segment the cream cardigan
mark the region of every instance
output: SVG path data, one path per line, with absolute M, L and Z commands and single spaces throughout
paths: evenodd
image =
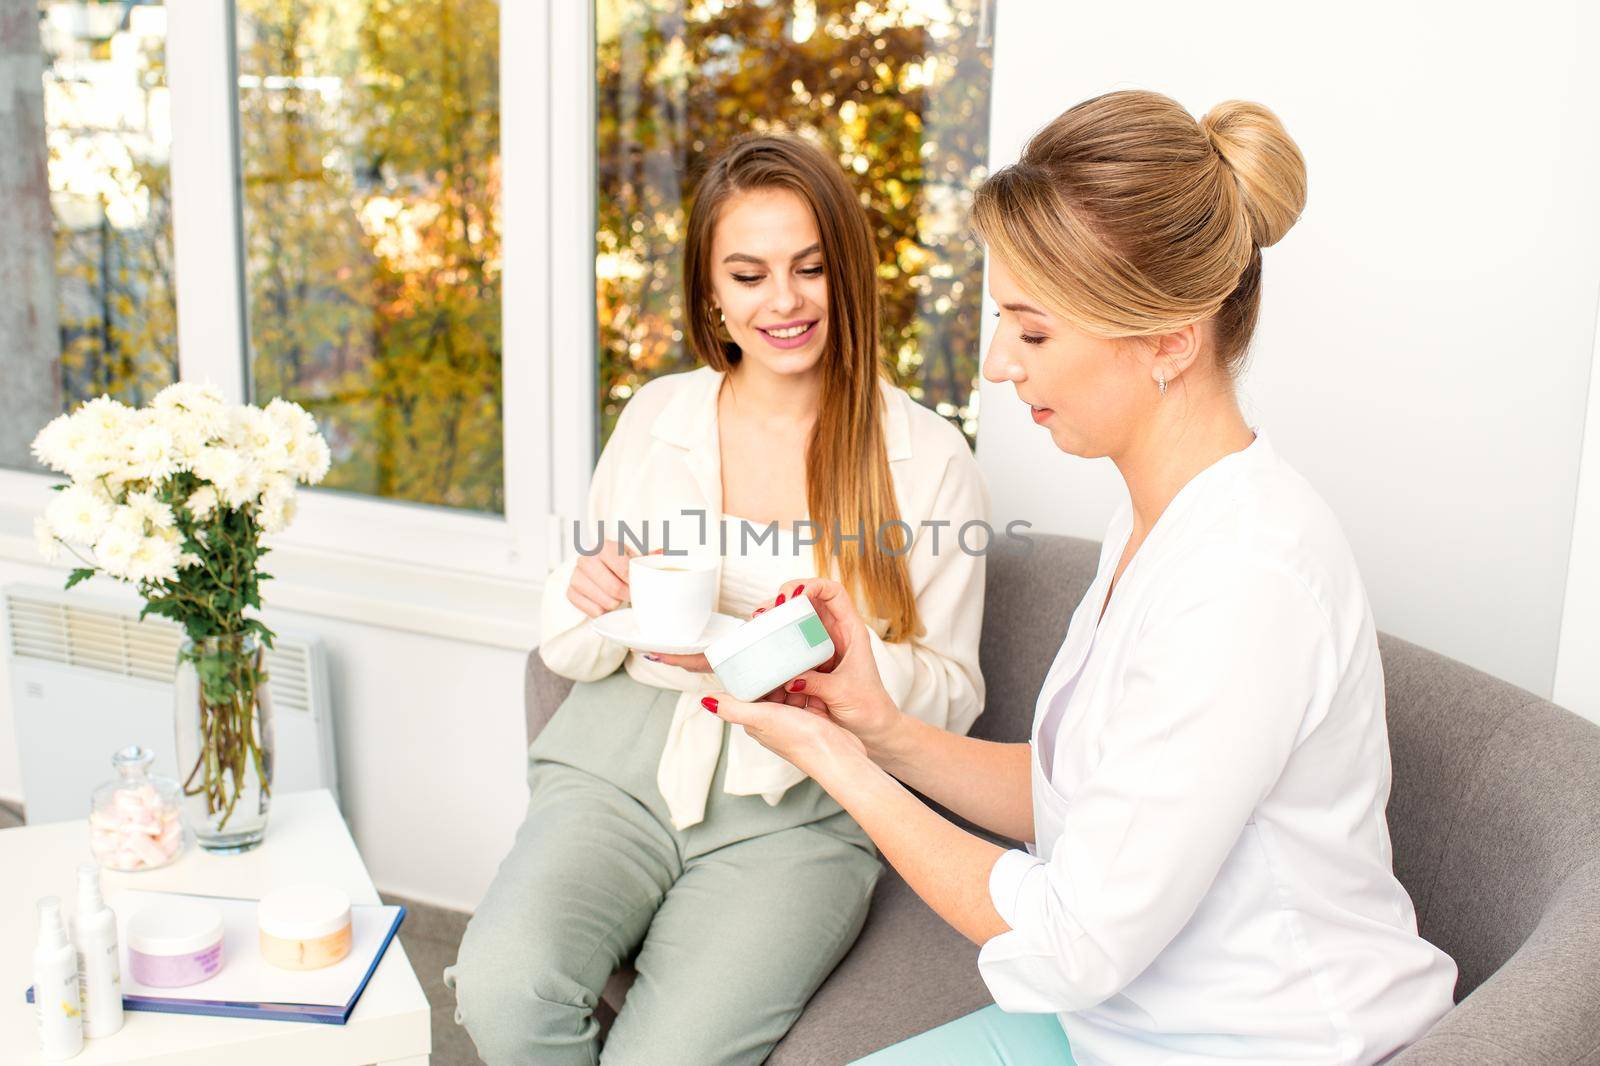
M 966 441 L 953 426 L 887 383 L 883 387 L 885 442 L 900 516 L 915 532 L 907 564 L 924 632 L 910 641 L 885 642 L 883 620 L 868 618 L 874 654 L 887 689 L 902 710 L 936 726 L 965 734 L 982 709 L 984 689 L 978 663 L 985 569 L 983 556 L 964 551 L 957 534 L 965 523 L 988 519 L 987 490 Z M 656 547 L 668 519 L 674 549 L 685 546 L 682 530 L 699 531 L 701 518 L 681 514 L 704 510 L 708 541 L 716 536 L 723 519 L 717 405 L 723 375 L 705 367 L 652 380 L 629 401 L 595 469 L 580 540 L 592 547 L 604 520 L 604 539 L 616 540 L 619 519 L 637 531 L 648 523 Z M 653 663 L 592 631 L 585 614 L 566 597 L 577 555 L 552 571 L 544 590 L 540 656 L 555 673 L 584 682 L 606 677 L 622 665 L 640 683 L 681 691 L 658 769 L 658 786 L 679 829 L 701 822 L 727 724 L 699 707 L 700 694 L 720 687 L 714 676 Z M 748 737 L 742 727 L 732 727 L 724 791 L 736 795 L 761 795 L 774 806 L 804 774 Z M 794 579 L 815 573 L 809 547 L 795 561 Z M 965 542 L 981 552 L 989 537 L 974 529 Z M 770 540 L 753 551 L 772 551 Z

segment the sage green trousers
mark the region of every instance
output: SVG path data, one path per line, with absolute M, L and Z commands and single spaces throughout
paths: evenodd
M 857 937 L 881 866 L 863 830 L 809 779 L 792 788 L 778 805 L 721 792 L 726 755 L 724 747 L 703 823 L 675 830 L 655 784 L 656 768 L 677 693 L 641 685 L 620 672 L 602 681 L 577 686 L 530 750 L 530 805 L 517 839 L 467 928 L 456 964 L 445 975 L 456 991 L 458 1014 L 488 1066 L 526 1065 L 706 1066 L 761 1063 Z M 631 956 L 637 977 L 602 1049 L 593 1012 L 609 975 Z

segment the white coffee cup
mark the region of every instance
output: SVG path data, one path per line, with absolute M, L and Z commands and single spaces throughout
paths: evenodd
M 628 580 L 635 624 L 641 637 L 647 640 L 686 645 L 697 639 L 704 630 L 713 612 L 717 593 L 718 559 L 714 556 L 652 554 L 630 558 Z

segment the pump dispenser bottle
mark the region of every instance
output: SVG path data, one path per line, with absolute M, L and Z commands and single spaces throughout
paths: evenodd
M 79 890 L 74 925 L 85 1035 L 90 1038 L 109 1036 L 121 1028 L 124 1022 L 116 916 L 102 899 L 99 865 L 91 862 L 79 866 Z
M 62 919 L 59 896 L 48 896 L 38 901 L 39 929 L 38 944 L 34 954 L 34 995 L 41 1042 L 41 1058 L 45 1061 L 57 1061 L 73 1057 L 82 1050 L 84 1037 L 76 957 Z

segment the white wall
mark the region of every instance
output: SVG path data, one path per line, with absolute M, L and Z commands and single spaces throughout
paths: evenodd
M 526 652 L 282 610 L 267 610 L 265 621 L 321 635 L 327 646 L 343 814 L 379 890 L 469 911 L 482 897 L 526 810 L 526 747 L 522 687 Z M 0 654 L 0 799 L 23 800 L 5 655 Z M 0 586 L 13 582 L 59 586 L 63 571 L 0 558 Z
M 1588 410 L 1574 524 L 1572 548 L 1553 696 L 1554 701 L 1582 710 L 1600 722 L 1600 306 L 1597 306 L 1597 339 L 1589 389 Z
M 1226 98 L 1257 99 L 1276 110 L 1308 159 L 1309 203 L 1300 224 L 1265 257 L 1265 306 L 1242 396 L 1253 419 L 1330 500 L 1356 549 L 1380 626 L 1547 696 L 1553 687 L 1600 284 L 1600 73 L 1589 57 L 1600 43 L 1595 6 L 1574 0 L 1519 5 L 1486 18 L 1446 5 L 1149 2 L 1124 6 L 1005 0 L 997 20 L 992 150 L 995 165 L 1015 159 L 1028 135 L 1072 103 L 1114 88 L 1149 88 L 1172 95 L 1197 115 Z M 993 489 L 996 517 L 1097 539 L 1122 489 L 1110 464 L 1061 457 L 1006 387 L 984 386 L 979 457 Z M 1600 692 L 1589 692 L 1583 711 L 1600 718 Z

